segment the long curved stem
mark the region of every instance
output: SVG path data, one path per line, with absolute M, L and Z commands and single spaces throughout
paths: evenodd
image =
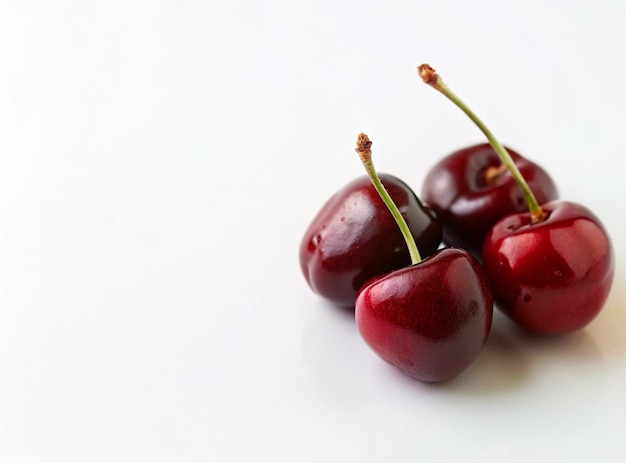
M 411 259 L 412 264 L 416 264 L 422 261 L 418 248 L 407 224 L 404 218 L 382 183 L 377 173 L 371 158 L 371 147 L 372 143 L 366 134 L 362 133 L 358 135 L 357 146 L 355 150 L 358 154 L 369 177 L 374 187 L 392 215 L 398 225 L 407 245 Z
M 423 81 L 441 93 L 446 97 L 460 109 L 474 122 L 487 138 L 492 147 L 498 155 L 503 163 L 508 169 L 514 179 L 521 189 L 527 202 L 532 221 L 534 223 L 539 223 L 545 218 L 545 214 L 538 203 L 534 194 L 507 151 L 487 127 L 469 107 L 455 94 L 450 90 L 433 68 L 427 64 L 423 64 L 418 67 L 418 72 Z

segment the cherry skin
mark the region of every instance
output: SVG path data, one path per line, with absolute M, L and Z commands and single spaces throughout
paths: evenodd
M 433 210 L 444 225 L 444 242 L 449 245 L 461 247 L 471 252 L 475 257 L 479 257 L 485 237 L 493 225 L 506 215 L 527 210 L 528 206 L 522 191 L 510 173 L 505 168 L 499 169 L 502 164 L 500 158 L 487 142 L 462 149 L 447 156 L 434 166 L 427 175 L 420 196 Z M 559 198 L 556 185 L 549 175 L 540 167 L 509 148 L 507 150 L 541 204 Z
M 405 241 L 396 223 L 366 175 L 349 183 L 330 198 L 317 214 L 303 236 L 299 250 L 300 265 L 305 278 L 312 290 L 338 306 L 354 307 L 357 292 L 366 281 L 410 264 L 410 258 Z M 423 205 L 412 190 L 402 181 L 392 175 L 381 175 L 381 179 L 389 193 L 398 206 L 421 250 L 427 255 L 434 253 L 441 242 L 442 226 L 430 209 Z
M 465 370 L 477 357 L 488 337 L 492 321 L 493 309 L 493 298 L 486 275 L 476 260 L 464 250 L 456 248 L 445 248 L 416 264 L 390 273 L 365 286 L 358 295 L 355 308 L 356 324 L 361 335 L 370 348 L 384 360 L 410 376 L 424 382 L 440 382 L 452 379 Z
M 600 221 L 589 209 L 574 203 L 562 201 L 553 201 L 541 206 L 545 216 L 543 221 L 533 224 L 529 213 L 513 214 L 499 221 L 487 236 L 482 252 L 484 267 L 491 283 L 498 307 L 513 320 L 531 332 L 547 334 L 567 333 L 583 328 L 596 316 L 603 306 L 610 291 L 614 273 L 614 257 L 612 245 L 607 233 Z

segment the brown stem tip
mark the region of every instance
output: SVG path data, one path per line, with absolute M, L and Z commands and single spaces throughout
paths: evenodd
M 426 84 L 430 85 L 436 88 L 439 86 L 437 82 L 439 77 L 435 70 L 430 65 L 426 64 L 421 64 L 423 65 L 418 66 L 418 74 Z
M 371 149 L 372 143 L 367 135 L 361 132 L 358 136 L 355 150 L 359 155 L 362 161 L 366 161 L 371 159 Z
M 499 164 L 501 165 L 488 167 L 485 171 L 484 176 L 484 181 L 486 185 L 493 185 L 494 183 L 508 172 L 508 167 L 504 164 Z

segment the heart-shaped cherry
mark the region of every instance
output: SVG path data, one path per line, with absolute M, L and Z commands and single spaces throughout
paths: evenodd
M 366 175 L 352 181 L 332 196 L 320 210 L 304 234 L 299 251 L 300 265 L 306 281 L 315 292 L 338 306 L 353 307 L 358 290 L 369 279 L 408 265 L 411 261 L 402 234 Z M 382 180 L 408 223 L 412 234 L 428 256 L 437 250 L 442 238 L 442 226 L 430 209 L 423 205 L 413 191 L 402 181 L 392 175 L 381 175 Z
M 459 248 L 445 248 L 415 265 L 391 273 L 371 283 L 360 292 L 356 302 L 355 316 L 359 332 L 370 348 L 384 360 L 416 379 L 427 382 L 438 382 L 452 379 L 468 368 L 481 351 L 490 331 L 493 302 L 488 282 L 481 267 L 469 253 Z
M 447 97 L 468 115 L 485 134 L 493 148 L 518 184 L 528 204 L 529 212 L 512 214 L 497 222 L 487 236 L 482 249 L 483 264 L 492 286 L 498 307 L 511 318 L 525 328 L 533 332 L 551 334 L 566 333 L 583 328 L 597 315 L 602 308 L 610 291 L 614 274 L 614 259 L 613 248 L 608 234 L 598 218 L 588 209 L 581 205 L 564 201 L 552 201 L 540 206 L 533 192 L 506 150 L 473 112 L 444 84 L 442 80 L 430 66 L 422 65 L 419 70 L 424 80 Z
M 527 203 L 521 190 L 496 153 L 487 142 L 459 150 L 445 157 L 428 171 L 420 196 L 434 211 L 444 226 L 444 242 L 449 245 L 462 247 L 479 257 L 485 237 L 492 226 L 500 219 L 508 214 L 527 210 Z M 556 199 L 558 195 L 556 185 L 552 179 L 542 168 L 511 149 L 506 148 L 513 160 L 541 203 Z
M 412 258 L 412 265 L 373 280 L 360 291 L 356 301 L 355 314 L 358 330 L 369 347 L 384 360 L 416 379 L 427 382 L 439 382 L 452 379 L 466 369 L 475 359 L 481 351 L 490 331 L 493 311 L 493 301 L 487 278 L 477 261 L 463 249 L 446 248 L 423 260 L 402 217 L 377 177 L 371 158 L 371 143 L 365 134 L 361 134 L 357 142 L 357 150 L 373 184 L 401 229 Z

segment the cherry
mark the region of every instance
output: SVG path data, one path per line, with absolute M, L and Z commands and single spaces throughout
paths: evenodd
M 444 242 L 449 245 L 462 247 L 479 257 L 485 237 L 492 226 L 501 218 L 511 213 L 525 211 L 527 204 L 522 192 L 492 147 L 487 142 L 458 150 L 447 156 L 430 169 L 426 177 L 422 188 L 421 197 L 433 210 L 444 225 Z M 506 148 L 541 203 L 556 199 L 558 195 L 556 185 L 550 176 L 539 166 L 509 148 Z
M 378 354 L 381 358 L 410 376 L 425 382 L 438 382 L 452 379 L 468 368 L 481 351 L 491 328 L 493 302 L 486 276 L 478 263 L 467 251 L 456 248 L 445 248 L 414 266 L 395 271 L 377 280 L 364 288 L 358 296 L 355 309 L 357 326 L 362 337 L 374 352 Z
M 357 144 L 357 150 L 374 186 L 398 223 L 410 252 L 412 265 L 389 273 L 370 282 L 361 289 L 356 301 L 355 314 L 358 331 L 370 348 L 384 360 L 410 376 L 425 382 L 438 382 L 450 380 L 466 369 L 475 359 L 481 351 L 490 331 L 493 312 L 493 299 L 486 276 L 477 261 L 465 250 L 453 248 L 444 249 L 423 260 L 402 217 L 378 178 L 371 159 L 371 143 L 366 135 L 360 134 Z
M 483 262 L 493 288 L 494 295 L 501 309 L 514 321 L 533 332 L 551 334 L 566 333 L 582 328 L 592 321 L 602 308 L 609 294 L 614 272 L 614 261 L 611 243 L 606 231 L 598 218 L 588 209 L 580 205 L 563 201 L 553 201 L 541 206 L 545 216 L 540 222 L 533 223 L 530 213 L 520 213 L 508 216 L 497 223 L 487 237 L 483 251 Z
M 563 201 L 552 201 L 540 206 L 535 195 L 506 150 L 477 117 L 448 88 L 437 73 L 427 65 L 421 65 L 420 72 L 425 81 L 450 99 L 474 121 L 487 137 L 491 145 L 518 184 L 528 204 L 528 212 L 511 214 L 496 223 L 486 237 L 482 249 L 482 257 L 485 269 L 492 286 L 498 307 L 513 320 L 529 331 L 548 334 L 568 333 L 583 328 L 597 315 L 602 308 L 610 291 L 614 274 L 614 257 L 612 244 L 607 232 L 600 221 L 589 209 L 575 203 Z
M 357 292 L 365 282 L 372 278 L 406 266 L 411 262 L 401 232 L 366 175 L 352 181 L 337 192 L 325 203 L 305 232 L 299 250 L 300 265 L 305 278 L 312 290 L 338 306 L 353 307 Z M 426 254 L 431 254 L 437 250 L 442 238 L 442 226 L 430 209 L 423 205 L 408 185 L 392 175 L 381 175 L 382 180 L 401 210 L 409 225 L 411 232 Z

